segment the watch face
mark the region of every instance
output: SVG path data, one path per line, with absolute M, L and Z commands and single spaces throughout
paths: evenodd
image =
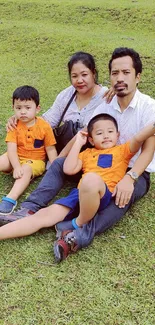
M 135 173 L 137 172 L 132 172 L 132 177 L 135 179 L 139 178 L 137 177 L 139 176 Z
M 138 178 L 138 176 L 136 172 L 129 171 L 127 174 L 128 174 L 133 178 L 131 179 L 137 180 Z

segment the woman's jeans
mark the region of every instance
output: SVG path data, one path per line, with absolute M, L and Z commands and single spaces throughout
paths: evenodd
M 139 178 L 135 185 L 134 191 L 131 198 L 130 202 L 123 208 L 119 208 L 115 204 L 114 198 L 105 210 L 99 212 L 95 216 L 90 222 L 82 227 L 77 229 L 73 231 L 77 243 L 79 248 L 85 247 L 89 245 L 93 239 L 96 234 L 100 234 L 111 227 L 123 217 L 133 203 L 138 200 L 146 194 L 149 189 L 150 183 L 150 173 L 144 172 Z M 51 165 L 44 176 L 36 190 L 34 190 L 26 200 L 22 203 L 22 207 L 24 207 L 35 212 L 42 208 L 46 207 L 51 200 L 55 197 L 60 190 L 64 184 L 66 179 L 71 179 L 75 181 L 78 181 L 80 177 L 80 174 L 68 178 L 63 172 L 63 165 L 65 158 L 57 158 Z

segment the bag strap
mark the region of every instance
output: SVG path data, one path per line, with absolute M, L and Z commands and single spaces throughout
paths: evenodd
M 66 106 L 64 109 L 64 110 L 61 116 L 58 124 L 57 127 L 59 127 L 64 116 L 66 112 L 74 98 L 77 92 L 76 89 L 74 93 L 73 93 Z

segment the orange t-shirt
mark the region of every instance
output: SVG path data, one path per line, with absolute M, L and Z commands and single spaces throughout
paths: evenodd
M 93 172 L 101 176 L 101 177 L 108 187 L 111 192 L 113 192 L 114 188 L 118 182 L 122 179 L 125 174 L 130 160 L 135 153 L 131 153 L 130 150 L 129 146 L 129 142 L 127 142 L 127 143 L 113 147 L 113 148 L 98 150 L 94 148 L 89 148 L 79 154 L 79 159 L 82 160 L 82 167 L 83 173 L 82 178 L 86 173 Z
M 49 123 L 45 121 L 41 118 L 36 118 L 36 122 L 34 126 L 28 127 L 23 123 L 20 121 L 18 121 L 17 126 L 17 128 L 12 131 L 8 131 L 5 141 L 8 142 L 12 142 L 17 144 L 17 153 L 20 159 L 21 158 L 28 158 L 34 160 L 45 160 L 46 158 L 46 152 L 45 148 L 56 144 L 56 141 L 54 136 L 53 131 Z

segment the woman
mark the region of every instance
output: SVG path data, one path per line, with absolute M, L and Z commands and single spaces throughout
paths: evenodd
M 58 123 L 65 107 L 71 97 L 76 89 L 76 95 L 72 101 L 62 121 L 71 120 L 75 123 L 79 123 L 79 130 L 85 127 L 90 119 L 96 107 L 100 105 L 103 101 L 103 98 L 107 93 L 108 88 L 98 84 L 98 75 L 94 59 L 91 54 L 83 52 L 76 52 L 71 58 L 68 63 L 68 70 L 71 83 L 71 86 L 60 92 L 51 108 L 43 114 L 43 118 L 49 122 L 54 128 Z M 63 167 L 64 158 L 57 158 L 49 168 L 36 190 L 35 189 L 22 205 L 22 208 L 11 216 L 0 216 L 0 222 L 9 222 L 33 213 L 46 206 L 52 200 L 62 187 L 66 178 L 66 175 L 64 175 L 62 165 Z M 11 118 L 8 123 L 7 128 L 11 128 L 15 126 L 15 120 Z M 65 156 L 69 148 L 65 149 L 59 156 Z M 113 95 L 112 90 L 108 95 L 108 99 Z

